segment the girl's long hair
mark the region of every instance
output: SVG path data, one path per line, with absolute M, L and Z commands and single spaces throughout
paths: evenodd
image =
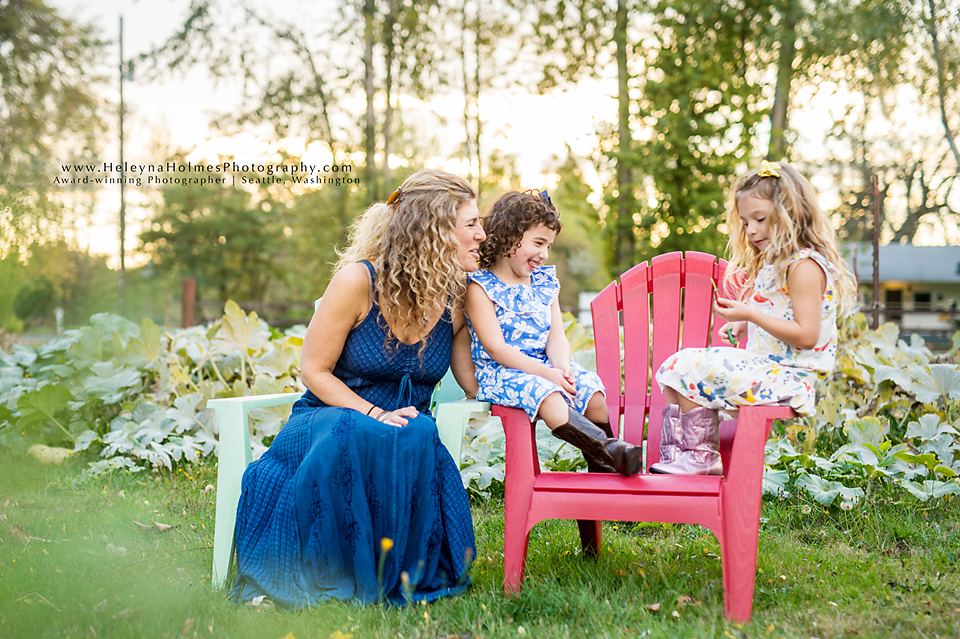
M 375 285 L 376 299 L 389 331 L 388 339 L 396 336 L 392 328 L 400 322 L 424 329 L 440 308 L 455 310 L 461 302 L 466 286 L 466 277 L 459 258 L 460 245 L 455 234 L 458 211 L 462 205 L 477 197 L 473 187 L 462 178 L 441 170 L 422 169 L 408 177 L 400 187 L 398 197 L 392 204 L 376 203 L 366 210 L 350 227 L 348 247 L 341 254 L 335 270 L 339 270 L 348 264 L 364 260 L 372 262 L 377 273 Z
M 816 192 L 812 184 L 789 164 L 780 161 L 779 177 L 772 175 L 759 176 L 760 169 L 755 169 L 739 179 L 732 193 L 730 209 L 727 216 L 729 265 L 733 267 L 727 269 L 725 279 L 731 290 L 739 291 L 739 300 L 748 295 L 761 268 L 768 263 L 773 265 L 777 277 L 785 286 L 790 259 L 801 249 L 809 248 L 821 253 L 835 268 L 839 312 L 842 314 L 851 309 L 856 299 L 854 280 L 839 253 L 836 233 L 829 217 L 819 206 Z M 773 210 L 767 221 L 767 249 L 762 252 L 749 241 L 739 210 L 740 201 L 747 196 L 760 197 L 773 202 Z M 738 269 L 745 277 L 736 277 Z

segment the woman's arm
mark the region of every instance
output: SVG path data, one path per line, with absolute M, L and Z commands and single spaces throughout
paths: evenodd
M 463 318 L 462 308 L 458 314 L 458 319 L 454 323 L 454 332 L 451 356 L 451 369 L 458 384 L 464 391 L 467 398 L 472 399 L 476 397 L 478 386 L 475 374 L 475 367 L 471 357 L 470 340 L 469 331 Z
M 822 296 L 826 286 L 826 275 L 820 266 L 812 259 L 804 259 L 795 263 L 788 272 L 787 283 L 794 315 L 794 320 L 789 320 L 771 317 L 759 310 L 737 301 L 726 299 L 718 299 L 717 314 L 729 321 L 751 321 L 774 337 L 797 349 L 811 349 L 815 347 L 819 338 L 821 328 Z
M 382 409 L 361 398 L 332 373 L 340 356 L 348 334 L 366 315 L 370 308 L 370 279 L 365 267 L 360 264 L 352 264 L 345 267 L 332 278 L 308 327 L 303 346 L 301 358 L 301 379 L 304 385 L 327 405 L 354 409 L 376 418 Z M 408 407 L 388 414 L 381 420 L 387 423 L 406 425 L 405 416 L 414 417 L 417 413 L 415 409 Z
M 493 303 L 478 284 L 470 282 L 466 295 L 466 311 L 479 340 L 489 355 L 498 363 L 506 368 L 512 368 L 543 377 L 559 385 L 568 393 L 575 394 L 576 390 L 565 378 L 563 371 L 536 361 L 505 342 Z

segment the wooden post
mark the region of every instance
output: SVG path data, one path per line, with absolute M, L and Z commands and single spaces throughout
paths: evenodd
M 873 298 L 872 327 L 875 331 L 879 326 L 879 313 L 880 309 L 879 290 L 879 238 L 880 208 L 878 178 L 876 174 L 872 175 L 873 199 L 873 287 Z
M 183 328 L 192 327 L 195 323 L 196 286 L 194 278 L 183 278 L 182 283 L 182 324 Z

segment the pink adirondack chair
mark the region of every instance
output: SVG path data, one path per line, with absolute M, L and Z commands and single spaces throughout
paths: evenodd
M 785 406 L 761 406 L 741 408 L 737 421 L 723 422 L 720 429 L 723 476 L 674 476 L 643 473 L 628 477 L 615 474 L 540 472 L 533 425 L 522 410 L 494 405 L 491 412 L 501 418 L 506 438 L 504 589 L 509 595 L 521 588 L 530 529 L 544 519 L 577 519 L 584 553 L 599 554 L 602 520 L 641 521 L 699 524 L 711 530 L 720 541 L 726 617 L 735 621 L 748 622 L 752 609 L 761 503 L 764 446 L 774 419 L 795 417 L 794 410 Z M 659 461 L 659 444 L 664 397 L 652 375 L 669 355 L 684 347 L 719 346 L 723 320 L 712 313 L 712 288 L 714 281 L 722 292 L 726 262 L 706 253 L 668 253 L 630 269 L 619 282 L 608 285 L 592 303 L 598 372 L 607 389 L 607 402 L 615 434 L 622 416 L 625 440 L 634 444 L 643 442 L 647 449 L 646 467 Z M 621 387 L 620 320 L 623 327 L 623 383 Z M 646 441 L 642 433 L 647 422 Z

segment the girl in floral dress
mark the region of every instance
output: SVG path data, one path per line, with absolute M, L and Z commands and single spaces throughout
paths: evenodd
M 570 360 L 571 350 L 563 330 L 558 298 L 560 286 L 554 266 L 544 266 L 550 247 L 562 226 L 547 192 L 506 193 L 495 202 L 490 213 L 481 220 L 487 237 L 481 244 L 480 269 L 473 274 L 467 289 L 465 306 L 471 338 L 471 353 L 479 386 L 477 399 L 505 406 L 522 408 L 532 420 L 542 418 L 555 436 L 582 450 L 591 472 L 617 472 L 627 475 L 636 474 L 642 463 L 642 450 L 612 436 L 602 384 L 598 376 Z
M 731 284 L 736 270 L 747 275 L 739 290 L 738 300 L 718 298 L 714 311 L 730 324 L 721 341 L 734 345 L 746 338 L 745 348 L 686 348 L 666 359 L 655 376 L 668 402 L 664 409 L 660 451 L 662 460 L 650 468 L 653 473 L 721 475 L 722 465 L 719 453 L 718 411 L 735 412 L 741 405 L 786 404 L 802 415 L 815 414 L 815 384 L 834 368 L 837 345 L 837 313 L 853 296 L 854 286 L 838 253 L 835 230 L 817 202 L 816 192 L 808 181 L 788 164 L 766 162 L 740 179 L 735 188 L 727 220 L 731 258 L 726 277 Z

